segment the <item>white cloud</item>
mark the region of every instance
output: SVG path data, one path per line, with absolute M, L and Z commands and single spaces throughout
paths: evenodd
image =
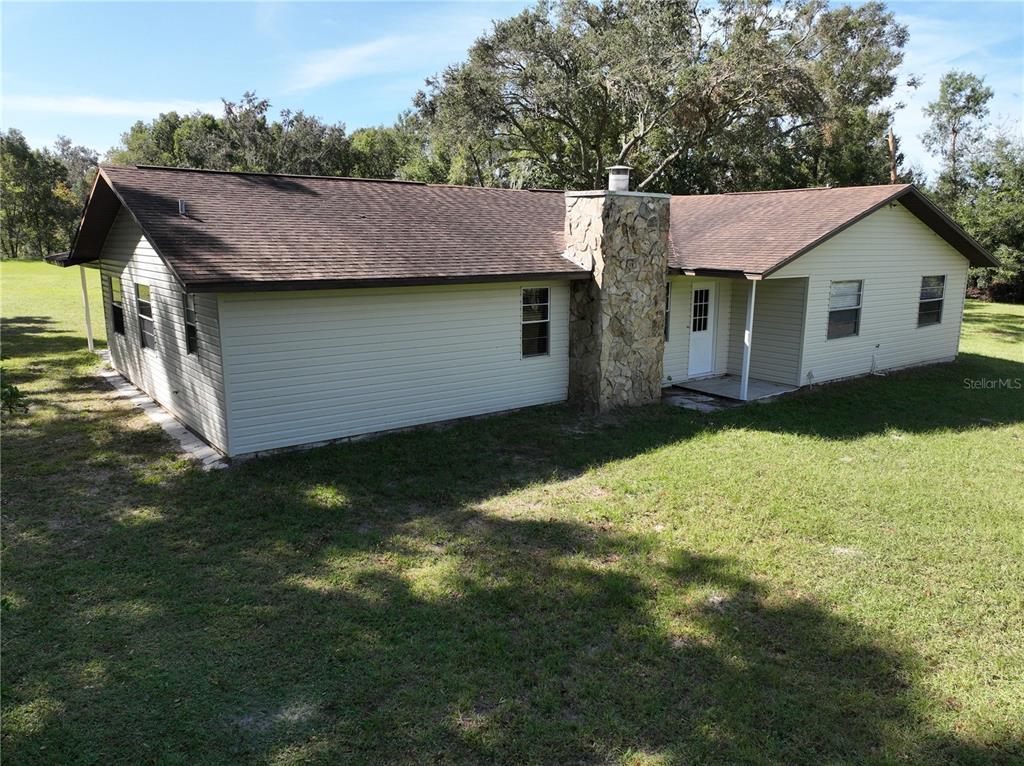
M 386 36 L 368 42 L 350 46 L 317 51 L 307 54 L 291 75 L 290 90 L 305 90 L 356 77 L 398 71 L 404 68 L 408 62 L 402 53 L 414 46 L 414 38 L 405 36 Z
M 219 114 L 223 108 L 219 101 L 168 100 L 139 100 L 86 96 L 5 95 L 2 100 L 2 105 L 5 112 L 13 110 L 17 111 L 100 116 L 148 117 L 164 112 L 175 111 L 181 113 L 190 113 L 197 110 Z
M 906 106 L 895 115 L 894 127 L 908 161 L 922 167 L 931 177 L 939 170 L 940 160 L 925 149 L 919 137 L 928 128 L 928 121 L 921 110 L 938 96 L 939 83 L 943 74 L 953 69 L 965 70 L 983 76 L 996 95 L 990 103 L 990 122 L 993 126 L 1020 130 L 1024 113 L 1021 76 L 1022 59 L 1019 47 L 1006 44 L 1019 39 L 1019 33 L 987 18 L 984 14 L 969 14 L 956 19 L 902 14 L 896 17 L 909 28 L 910 38 L 901 69 L 905 77 L 911 74 L 919 77 L 923 83 L 917 90 L 903 89 L 893 98 Z M 1001 56 L 994 51 L 1004 51 Z
M 268 38 L 279 39 L 284 39 L 284 24 L 288 9 L 286 3 L 272 2 L 257 2 L 252 5 L 253 11 L 253 25 L 256 32 Z
M 307 52 L 286 76 L 287 89 L 293 92 L 313 89 L 356 78 L 378 75 L 401 75 L 407 80 L 413 76 L 418 81 L 449 63 L 464 59 L 469 46 L 491 26 L 491 19 L 485 16 L 465 13 L 461 7 L 458 12 L 439 15 L 433 11 L 428 17 L 410 16 L 400 29 L 391 34 L 344 46 Z

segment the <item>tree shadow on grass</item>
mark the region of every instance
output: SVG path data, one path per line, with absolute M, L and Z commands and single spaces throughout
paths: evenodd
M 88 347 L 86 338 L 66 330 L 57 328 L 56 323 L 52 318 L 43 316 L 16 316 L 2 319 L 2 355 L 4 359 L 12 359 L 28 357 L 39 357 L 83 351 Z
M 773 414 L 776 405 L 705 416 L 656 407 L 595 421 L 557 407 L 265 459 L 209 475 L 170 459 L 163 435 L 88 388 L 74 370 L 53 368 L 60 380 L 39 416 L 5 434 L 5 756 L 17 763 L 283 763 L 314 762 L 603 763 L 619 759 L 670 763 L 1011 762 L 1023 754 L 1019 740 L 979 745 L 933 729 L 926 714 L 938 703 L 915 684 L 923 661 L 889 637 L 852 622 L 784 584 L 757 581 L 736 558 L 708 556 L 561 512 L 545 499 L 544 488 L 595 466 L 735 424 L 793 431 L 797 413 Z M 957 427 L 947 413 L 897 423 L 922 430 Z M 868 434 L 882 427 L 884 419 L 862 426 Z M 861 395 L 839 387 L 835 399 Z
M 1009 314 L 990 314 L 983 317 L 978 317 L 976 321 L 982 321 L 982 331 L 1003 341 L 1017 343 L 1024 343 L 1024 323 L 1020 316 Z
M 965 319 L 969 321 L 973 332 L 993 336 L 1002 341 L 1017 344 L 1024 344 L 1024 321 L 1021 316 L 1009 313 L 996 313 L 982 309 L 968 302 L 965 308 Z
M 165 507 L 161 520 L 117 525 L 63 566 L 57 589 L 63 602 L 33 603 L 17 620 L 44 620 L 47 658 L 21 670 L 22 647 L 6 670 L 16 703 L 30 703 L 29 689 L 66 715 L 44 716 L 32 733 L 7 739 L 8 756 L 29 763 L 39 744 L 62 763 L 102 762 L 320 762 L 601 763 L 634 752 L 673 763 L 801 763 L 882 761 L 939 762 L 965 756 L 992 763 L 1011 751 L 977 748 L 930 731 L 918 715 L 927 701 L 909 682 L 920 661 L 808 599 L 755 584 L 733 560 L 657 550 L 641 537 L 605 533 L 564 521 L 509 520 L 454 507 L 429 515 L 384 512 L 368 530 L 358 514 L 338 515 L 298 503 L 270 521 L 257 512 L 230 511 L 223 528 L 204 519 L 204 512 Z M 321 527 L 318 541 L 290 541 L 293 525 Z
M 926 366 L 891 373 L 878 377 L 864 377 L 804 389 L 763 406 L 738 408 L 709 419 L 722 424 L 782 434 L 806 434 L 830 440 L 851 440 L 894 431 L 906 433 L 927 433 L 1024 423 L 1024 363 L 973 354 L 961 354 L 955 363 Z
M 498 516 L 482 507 L 530 485 L 564 481 L 588 469 L 721 429 L 739 428 L 847 439 L 898 429 L 925 432 L 1021 422 L 1021 398 L 1010 393 L 965 388 L 963 378 L 1020 376 L 1020 364 L 966 354 L 957 364 L 842 384 L 779 402 L 706 416 L 656 407 L 596 420 L 556 407 L 260 460 L 212 475 L 172 464 L 161 432 L 132 422 L 121 407 L 95 404 L 103 385 L 83 375 L 81 359 L 42 359 L 25 374 L 56 377 L 39 417 L 8 429 L 5 438 L 6 694 L 8 755 L 24 762 L 272 760 L 582 762 L 645 754 L 679 762 L 961 761 L 998 762 L 1021 752 L 1016 740 L 985 748 L 931 730 L 921 712 L 934 702 L 912 684 L 920 659 L 804 597 L 751 579 L 738 561 L 664 548 L 647 536 L 622 534 L 532 506 Z

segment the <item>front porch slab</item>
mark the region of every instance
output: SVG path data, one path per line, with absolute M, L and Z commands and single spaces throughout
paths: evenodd
M 734 400 L 740 400 L 740 377 L 731 375 L 725 375 L 718 377 L 676 383 L 677 387 Z M 777 396 L 795 391 L 797 387 L 780 384 L 751 377 L 748 381 L 748 394 L 747 401 L 762 399 Z

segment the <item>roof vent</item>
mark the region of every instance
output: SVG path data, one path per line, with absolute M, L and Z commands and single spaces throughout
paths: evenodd
M 187 217 L 186 203 L 184 199 L 178 199 L 178 213 L 180 216 Z
M 609 173 L 608 188 L 611 191 L 624 192 L 629 190 L 629 184 L 631 167 L 627 165 L 616 165 L 608 168 Z

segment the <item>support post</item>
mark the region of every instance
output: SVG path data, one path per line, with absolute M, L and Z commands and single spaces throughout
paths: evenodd
M 740 392 L 740 399 L 744 401 L 748 399 L 749 372 L 752 343 L 752 336 L 757 280 L 750 280 L 747 305 L 745 329 L 743 339 L 743 353 Z
M 90 309 L 88 295 L 86 271 L 84 266 L 79 266 L 81 282 L 82 296 L 84 311 L 88 348 L 89 352 L 94 352 L 94 343 L 91 322 Z

